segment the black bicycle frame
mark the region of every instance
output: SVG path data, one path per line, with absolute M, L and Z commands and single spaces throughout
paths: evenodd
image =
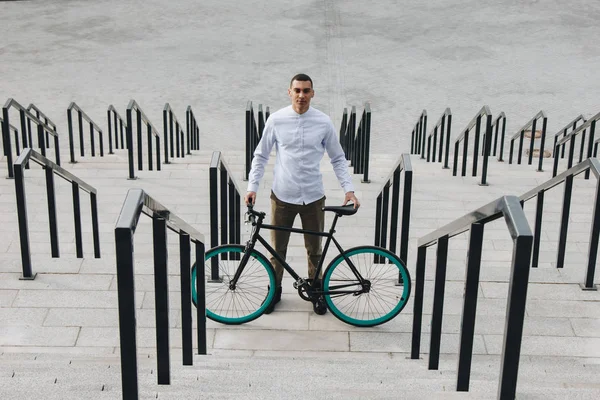
M 351 261 L 345 254 L 345 251 L 333 236 L 339 215 L 336 214 L 329 232 L 319 232 L 301 229 L 284 227 L 266 224 L 262 223 L 263 217 L 258 215 L 258 222 L 252 223 L 256 228 L 246 246 L 245 253 L 235 274 L 229 285 L 235 286 L 254 248 L 256 241 L 260 242 L 267 250 L 297 282 L 304 281 L 283 258 L 269 244 L 259 233 L 261 228 L 278 231 L 282 231 L 294 233 L 308 234 L 314 236 L 321 236 L 327 238 L 314 276 L 319 276 L 330 244 L 333 241 L 339 252 L 348 264 L 364 289 L 365 284 L 365 280 Z M 313 286 L 307 281 L 309 295 L 313 293 L 321 295 L 362 293 L 363 289 L 359 291 L 345 291 L 325 292 L 321 290 L 314 290 Z M 357 285 L 353 284 L 339 285 L 334 288 L 337 289 Z M 320 284 L 320 280 L 316 280 Z

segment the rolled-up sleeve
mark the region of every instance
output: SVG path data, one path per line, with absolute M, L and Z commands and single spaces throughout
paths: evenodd
M 329 128 L 324 141 L 326 150 L 337 178 L 341 186 L 345 193 L 354 191 L 354 187 L 352 181 L 351 176 L 348 171 L 347 161 L 343 150 L 336 136 L 334 128 L 332 123 L 330 123 Z
M 248 178 L 248 185 L 247 190 L 253 192 L 257 192 L 259 187 L 260 181 L 264 175 L 265 167 L 269 159 L 270 154 L 275 141 L 274 125 L 268 121 L 263 131 L 262 137 L 255 150 L 250 172 Z

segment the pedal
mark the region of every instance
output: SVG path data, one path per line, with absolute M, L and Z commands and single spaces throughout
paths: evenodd
M 301 287 L 306 284 L 306 280 L 302 278 L 299 278 L 298 280 L 293 283 L 294 290 L 295 289 L 299 289 L 297 288 Z

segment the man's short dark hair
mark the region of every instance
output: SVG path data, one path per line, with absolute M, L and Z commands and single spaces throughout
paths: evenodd
M 292 87 L 293 81 L 310 81 L 311 85 L 312 88 L 313 86 L 313 82 L 311 78 L 307 75 L 301 73 L 296 75 L 291 79 L 290 84 L 290 88 Z

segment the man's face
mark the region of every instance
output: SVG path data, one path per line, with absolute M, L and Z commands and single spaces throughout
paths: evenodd
M 291 86 L 288 90 L 288 93 L 291 99 L 293 109 L 299 114 L 305 113 L 309 108 L 311 100 L 314 96 L 314 92 L 310 81 L 300 81 L 294 80 Z

